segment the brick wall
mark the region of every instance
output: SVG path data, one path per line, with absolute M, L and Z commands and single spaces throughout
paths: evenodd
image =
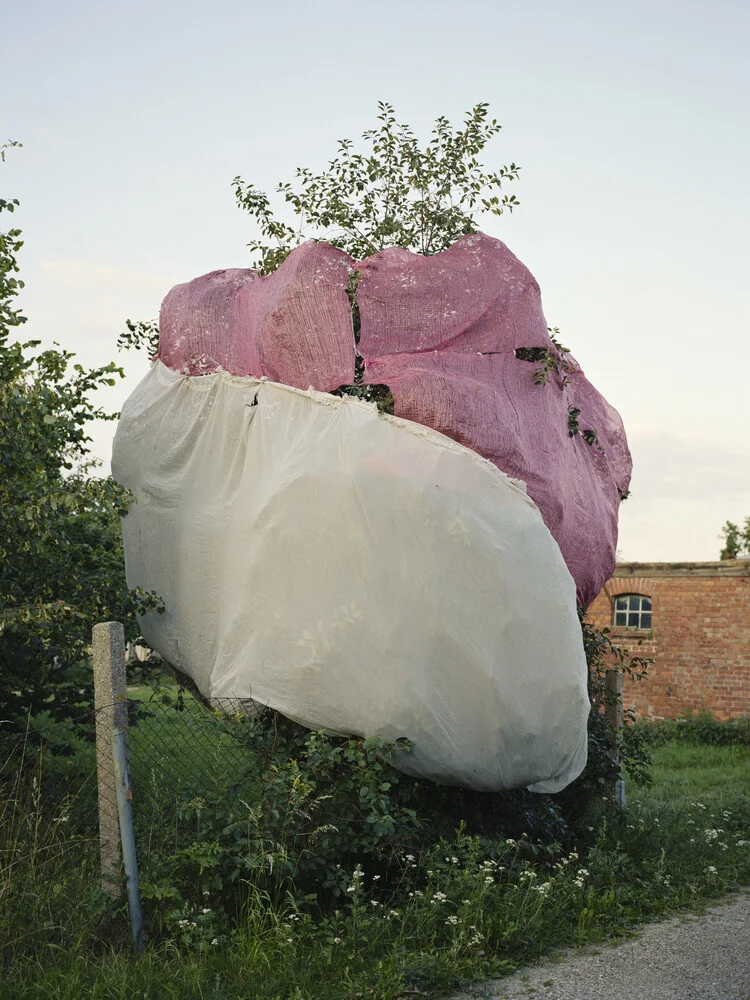
M 654 658 L 647 681 L 624 683 L 624 704 L 634 706 L 640 718 L 673 718 L 688 710 L 699 711 L 704 707 L 717 718 L 722 720 L 750 713 L 750 560 L 729 560 L 717 563 L 655 564 L 618 564 L 615 574 L 589 608 L 589 618 L 598 628 L 609 627 L 614 641 L 645 657 Z M 641 594 L 652 598 L 652 628 L 651 633 L 613 627 L 613 599 L 621 594 Z

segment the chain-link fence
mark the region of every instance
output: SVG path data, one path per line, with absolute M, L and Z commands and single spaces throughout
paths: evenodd
M 228 699 L 209 708 L 185 692 L 153 700 L 128 699 L 127 704 L 128 755 L 137 851 L 147 857 L 152 850 L 178 850 L 196 836 L 188 805 L 200 797 L 211 797 L 231 785 L 250 765 L 250 751 L 243 739 L 244 722 L 248 719 L 237 703 Z M 114 787 L 97 777 L 97 720 L 123 706 L 108 705 L 63 722 L 51 722 L 44 716 L 31 720 L 24 730 L 12 732 L 0 725 L 0 821 L 18 826 L 20 817 L 29 831 L 54 825 L 65 838 L 95 840 L 103 829 L 118 830 L 118 807 Z M 0 846 L 0 869 L 3 863 L 3 850 Z M 117 859 L 117 843 L 112 848 Z

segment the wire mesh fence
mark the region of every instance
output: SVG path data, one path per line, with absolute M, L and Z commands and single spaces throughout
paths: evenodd
M 151 851 L 178 850 L 195 837 L 195 803 L 225 791 L 251 764 L 251 753 L 242 735 L 249 716 L 241 704 L 229 699 L 208 707 L 182 691 L 171 698 L 149 700 L 131 699 L 127 701 L 128 753 L 137 849 L 146 858 Z M 0 821 L 9 822 L 12 817 L 25 817 L 28 825 L 55 825 L 66 838 L 98 838 L 103 815 L 107 829 L 117 829 L 117 803 L 114 787 L 97 778 L 97 719 L 119 706 L 110 705 L 82 713 L 64 722 L 51 722 L 43 716 L 29 722 L 22 732 L 0 728 Z

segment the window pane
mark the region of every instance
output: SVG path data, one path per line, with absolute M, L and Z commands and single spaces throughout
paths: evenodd
M 627 610 L 627 598 L 623 597 L 618 597 L 616 600 L 616 610 Z
M 630 612 L 628 615 L 628 627 L 633 627 L 637 628 L 639 624 L 639 614 L 636 612 Z
M 641 607 L 643 611 L 651 611 L 652 609 L 651 599 L 643 596 L 642 600 Z
M 639 610 L 640 606 L 640 597 L 635 595 L 629 597 L 629 607 L 631 611 L 635 611 Z
M 624 612 L 617 612 L 615 616 L 615 625 L 623 627 L 627 625 L 627 614 Z
M 645 630 L 650 630 L 652 617 L 650 613 L 643 613 L 641 616 L 641 628 Z

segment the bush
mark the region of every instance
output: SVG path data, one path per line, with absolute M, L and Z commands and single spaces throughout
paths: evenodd
M 614 808 L 614 785 L 622 770 L 645 781 L 651 756 L 642 732 L 628 724 L 624 740 L 617 735 L 606 712 L 605 673 L 614 658 L 624 671 L 642 675 L 646 662 L 614 648 L 606 635 L 583 623 L 584 638 L 590 669 L 589 763 L 581 777 L 562 793 L 541 796 L 524 789 L 492 793 L 439 785 L 405 775 L 393 767 L 393 755 L 408 751 L 408 744 L 312 732 L 267 708 L 254 717 L 239 716 L 228 724 L 246 752 L 245 760 L 216 781 L 207 774 L 184 790 L 179 808 L 180 839 L 152 853 L 144 868 L 144 891 L 153 931 L 160 934 L 166 925 L 197 926 L 208 896 L 231 921 L 241 909 L 248 886 L 279 902 L 289 895 L 301 904 L 327 913 L 346 896 L 352 873 L 359 865 L 376 874 L 384 891 L 392 889 L 404 877 L 404 856 L 416 855 L 454 837 L 459 827 L 485 845 L 508 838 L 569 849 L 591 842 Z M 220 933 L 213 921 L 209 933 Z
M 667 719 L 654 722 L 640 721 L 635 729 L 643 741 L 651 746 L 661 746 L 672 740 L 677 740 L 695 745 L 732 746 L 750 747 L 750 716 L 744 715 L 738 718 L 725 721 L 718 721 L 704 707 L 697 715 L 688 710 L 677 719 Z

